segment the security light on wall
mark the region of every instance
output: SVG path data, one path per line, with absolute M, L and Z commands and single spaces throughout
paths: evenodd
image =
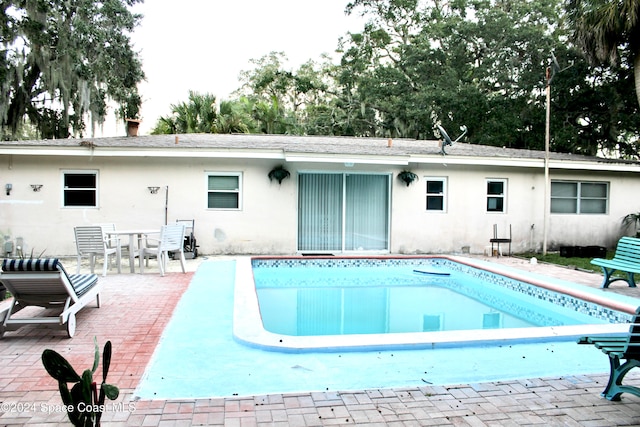
M 148 188 L 151 194 L 157 194 L 158 191 L 160 187 L 158 186 L 149 186 Z
M 43 186 L 42 184 L 32 184 L 30 185 L 34 193 L 35 192 L 39 192 Z

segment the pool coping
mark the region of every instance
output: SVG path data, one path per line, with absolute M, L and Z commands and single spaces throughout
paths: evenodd
M 235 340 L 249 346 L 266 350 L 285 352 L 304 352 L 363 351 L 409 349 L 428 349 L 458 346 L 489 345 L 535 342 L 566 341 L 587 335 L 610 334 L 622 334 L 628 332 L 628 324 L 594 324 L 567 326 L 459 331 L 423 332 L 409 333 L 316 336 L 292 336 L 273 333 L 263 329 L 253 275 L 252 260 L 303 259 L 336 259 L 328 256 L 255 256 L 237 258 L 234 293 L 233 335 Z M 537 286 L 550 291 L 566 294 L 582 300 L 600 305 L 632 315 L 637 307 L 635 298 L 600 294 L 585 286 L 530 274 L 525 274 L 515 269 L 470 258 L 451 255 L 422 255 L 418 256 L 374 255 L 372 256 L 339 256 L 344 259 L 427 259 L 440 258 L 463 264 Z

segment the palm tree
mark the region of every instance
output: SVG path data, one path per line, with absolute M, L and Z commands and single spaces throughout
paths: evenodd
M 241 99 L 237 101 L 226 101 L 224 100 L 220 102 L 220 110 L 215 123 L 213 131 L 216 133 L 253 133 L 256 126 L 251 116 L 251 106 L 246 99 Z
M 573 39 L 593 63 L 608 64 L 615 65 L 619 58 L 619 50 L 628 49 L 633 66 L 635 87 L 637 99 L 640 106 L 640 0 L 568 0 L 567 10 L 570 23 L 573 25 Z
M 151 133 L 156 134 L 183 133 L 212 133 L 214 129 L 217 117 L 216 106 L 216 96 L 209 94 L 201 94 L 193 91 L 189 91 L 189 98 L 187 102 L 182 102 L 171 106 L 171 115 L 160 117 Z

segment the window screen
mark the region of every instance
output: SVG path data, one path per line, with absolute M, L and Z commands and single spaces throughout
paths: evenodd
M 553 181 L 551 184 L 551 213 L 562 214 L 603 214 L 607 213 L 608 199 L 608 183 L 600 182 L 581 182 Z
M 486 205 L 487 212 L 505 212 L 505 196 L 506 180 L 488 180 L 487 183 L 487 207 Z
M 208 194 L 207 207 L 211 209 L 240 209 L 240 174 L 235 174 L 233 175 L 208 175 Z
M 426 209 L 429 211 L 445 211 L 445 200 L 446 196 L 445 193 L 446 183 L 444 178 L 427 178 L 426 199 Z

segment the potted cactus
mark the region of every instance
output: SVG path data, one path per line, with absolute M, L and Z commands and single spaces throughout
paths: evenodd
M 106 342 L 103 352 L 103 358 L 102 381 L 99 392 L 93 377 L 99 364 L 99 350 L 97 341 L 94 337 L 95 347 L 94 363 L 92 369 L 86 369 L 81 376 L 77 373 L 65 358 L 53 350 L 45 349 L 42 355 L 42 362 L 49 375 L 58 381 L 59 389 L 64 406 L 70 409 L 67 413 L 70 420 L 74 426 L 99 426 L 102 414 L 105 409 L 105 397 L 115 401 L 119 395 L 119 389 L 115 385 L 107 384 L 106 379 L 110 365 L 112 348 L 110 340 Z M 70 390 L 68 387 L 68 383 L 75 383 Z

